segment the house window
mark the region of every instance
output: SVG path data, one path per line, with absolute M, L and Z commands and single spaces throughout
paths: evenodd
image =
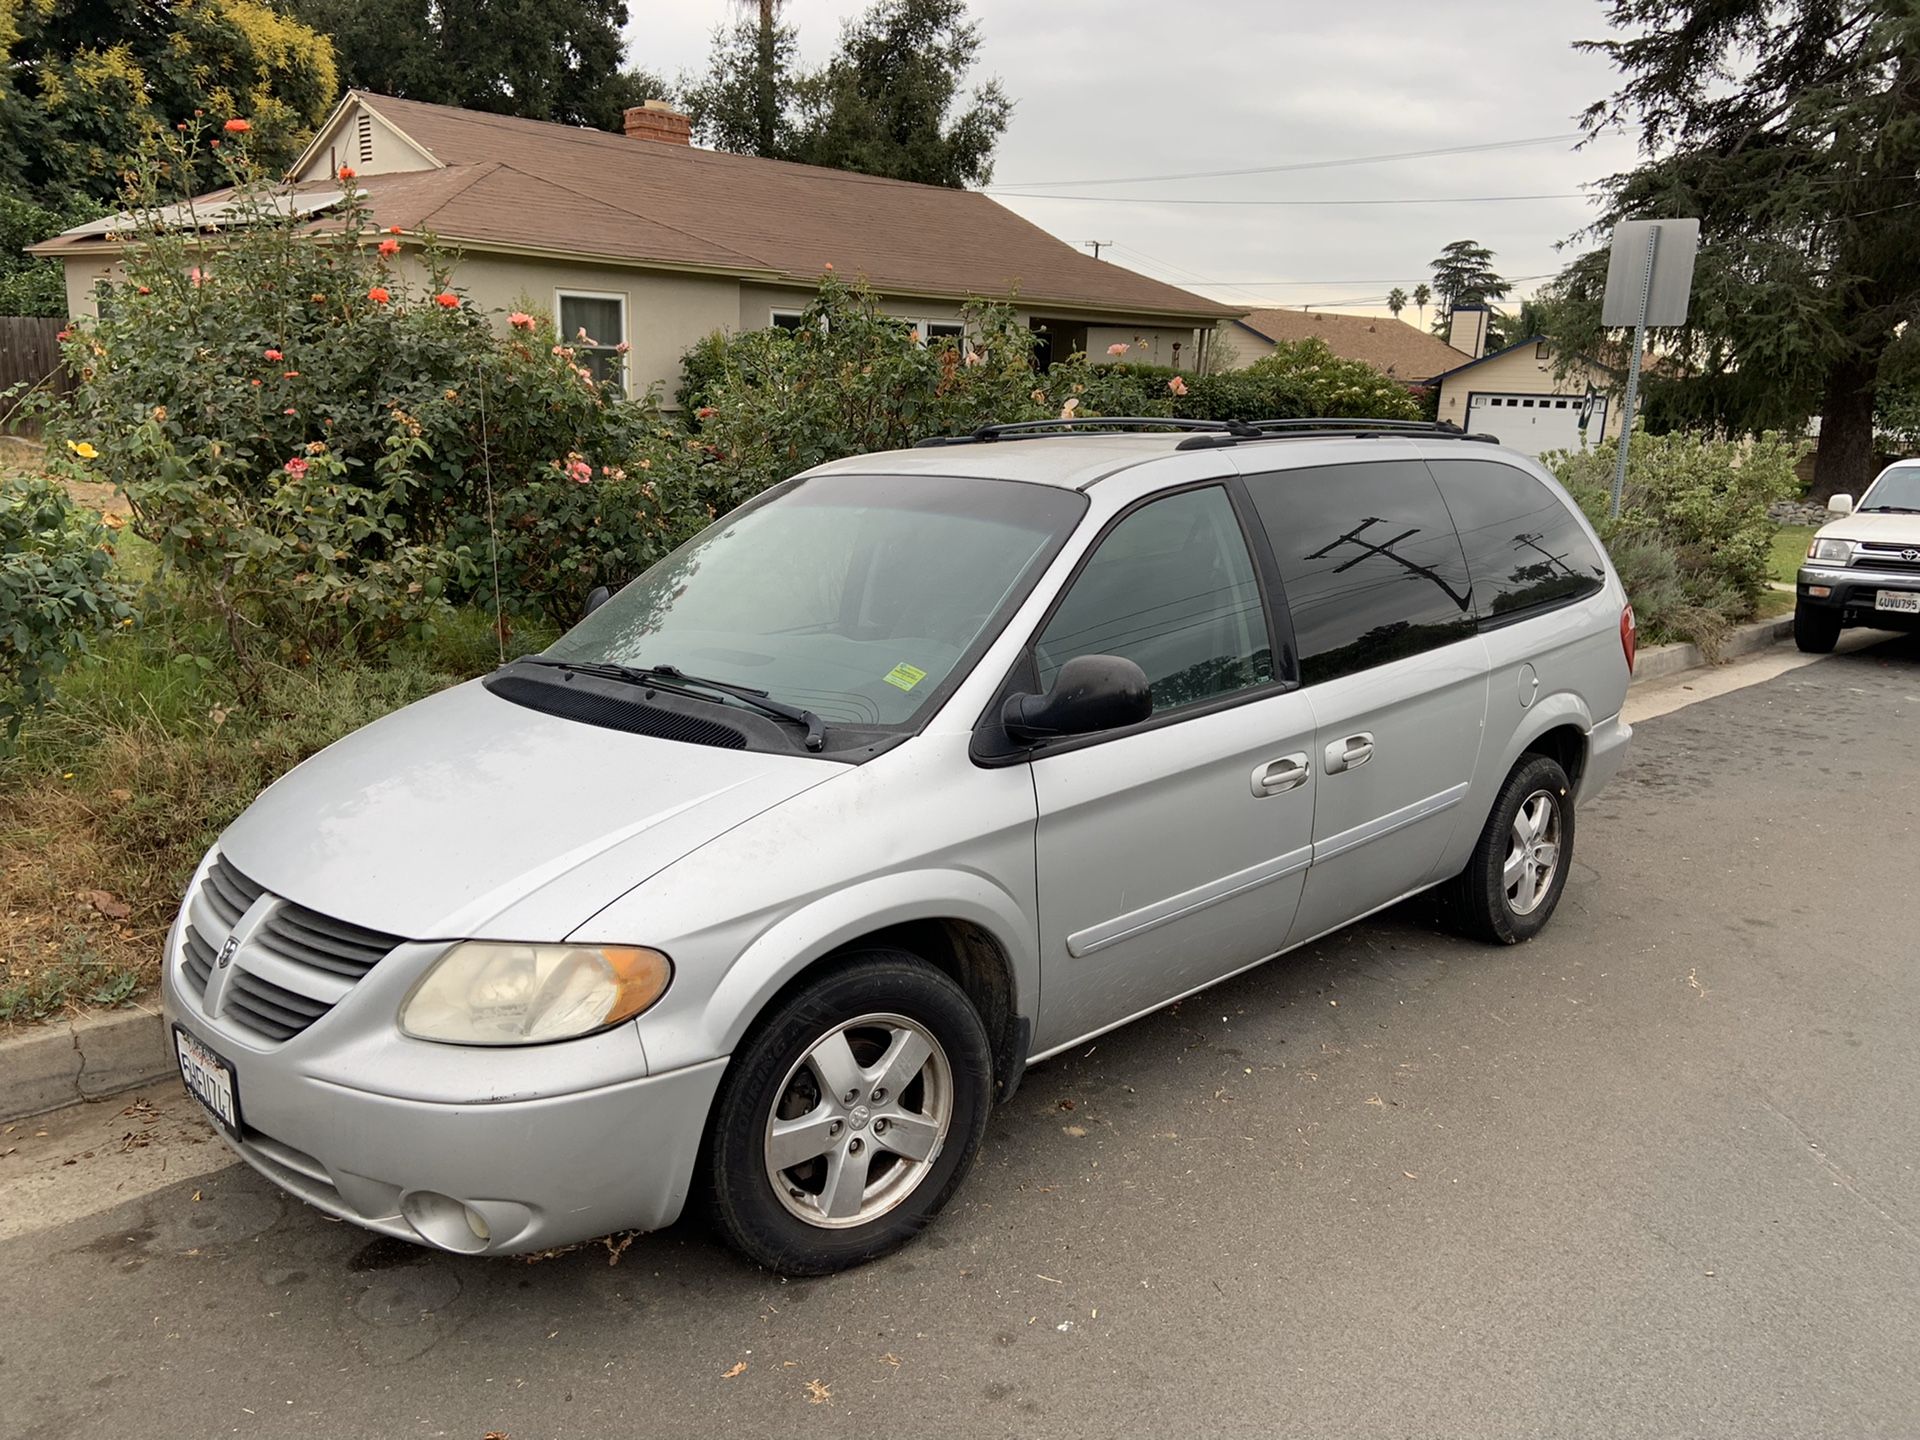
M 804 312 L 797 310 L 787 310 L 775 309 L 770 312 L 770 328 L 777 328 L 790 331 L 799 329 L 804 322 Z
M 935 341 L 943 339 L 961 340 L 964 336 L 964 325 L 957 321 L 927 321 L 923 327 L 923 341 Z
M 628 379 L 624 348 L 628 339 L 625 293 L 556 292 L 556 312 L 562 341 L 576 348 L 581 362 L 599 382 L 611 382 L 624 388 Z

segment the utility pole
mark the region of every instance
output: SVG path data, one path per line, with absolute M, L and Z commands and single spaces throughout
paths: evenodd
M 1096 260 L 1100 258 L 1100 251 L 1104 248 L 1110 247 L 1116 242 L 1091 240 L 1082 243 L 1083 247 L 1090 248 Z

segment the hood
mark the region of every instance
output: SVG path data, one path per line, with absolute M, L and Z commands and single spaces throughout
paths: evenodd
M 1817 531 L 1818 538 L 1833 538 L 1891 544 L 1910 544 L 1920 547 L 1920 514 L 1894 513 L 1855 513 L 1828 522 Z
M 560 940 L 621 894 L 728 829 L 846 770 L 834 761 L 716 748 L 624 733 L 537 712 L 494 696 L 475 680 L 401 710 L 337 742 L 283 776 L 226 830 L 218 847 L 241 872 L 280 896 L 330 916 L 411 939 Z

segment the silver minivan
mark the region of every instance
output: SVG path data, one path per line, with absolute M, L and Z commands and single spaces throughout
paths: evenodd
M 242 1158 L 297 1197 L 372 1230 L 460 1253 L 509 1254 L 671 1223 L 692 1201 L 751 1259 L 786 1274 L 820 1274 L 884 1254 L 921 1230 L 960 1184 L 988 1118 L 1032 1064 L 1417 893 L 1434 888 L 1454 926 L 1495 944 L 1525 941 L 1547 924 L 1567 879 L 1579 806 L 1617 772 L 1631 733 L 1620 717 L 1634 656 L 1633 614 L 1592 528 L 1534 462 L 1444 427 L 1363 422 L 1158 422 L 998 426 L 959 440 L 833 462 L 775 487 L 697 536 L 590 613 L 551 648 L 384 718 L 295 768 L 236 820 L 197 869 L 166 947 L 163 996 L 183 1077 Z

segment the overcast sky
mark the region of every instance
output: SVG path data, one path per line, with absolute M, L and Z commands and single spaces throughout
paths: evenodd
M 1001 201 L 1070 243 L 1113 241 L 1102 257 L 1222 300 L 1250 304 L 1373 310 L 1393 284 L 1412 290 L 1444 243 L 1472 237 L 1496 252 L 1495 267 L 1510 278 L 1545 276 L 1565 261 L 1554 247 L 1587 220 L 1582 186 L 1632 163 L 1632 141 L 1612 136 L 1577 152 L 1569 140 L 1494 151 L 1229 177 L 1096 186 L 1063 182 L 1282 166 L 1572 134 L 1579 109 L 1614 88 L 1609 65 L 1571 45 L 1606 33 L 1599 0 L 1201 0 L 973 0 L 982 35 L 980 77 L 998 77 L 1017 104 L 989 187 Z M 705 70 L 713 28 L 738 14 L 731 0 L 632 0 L 629 61 L 665 75 Z M 784 12 L 810 65 L 832 54 L 842 19 L 865 8 L 858 0 L 789 0 Z M 1420 200 L 1416 205 L 1181 205 L 1175 200 Z M 1460 197 L 1517 195 L 1565 198 L 1469 203 Z M 1525 296 L 1541 282 L 1524 278 L 1514 289 Z

